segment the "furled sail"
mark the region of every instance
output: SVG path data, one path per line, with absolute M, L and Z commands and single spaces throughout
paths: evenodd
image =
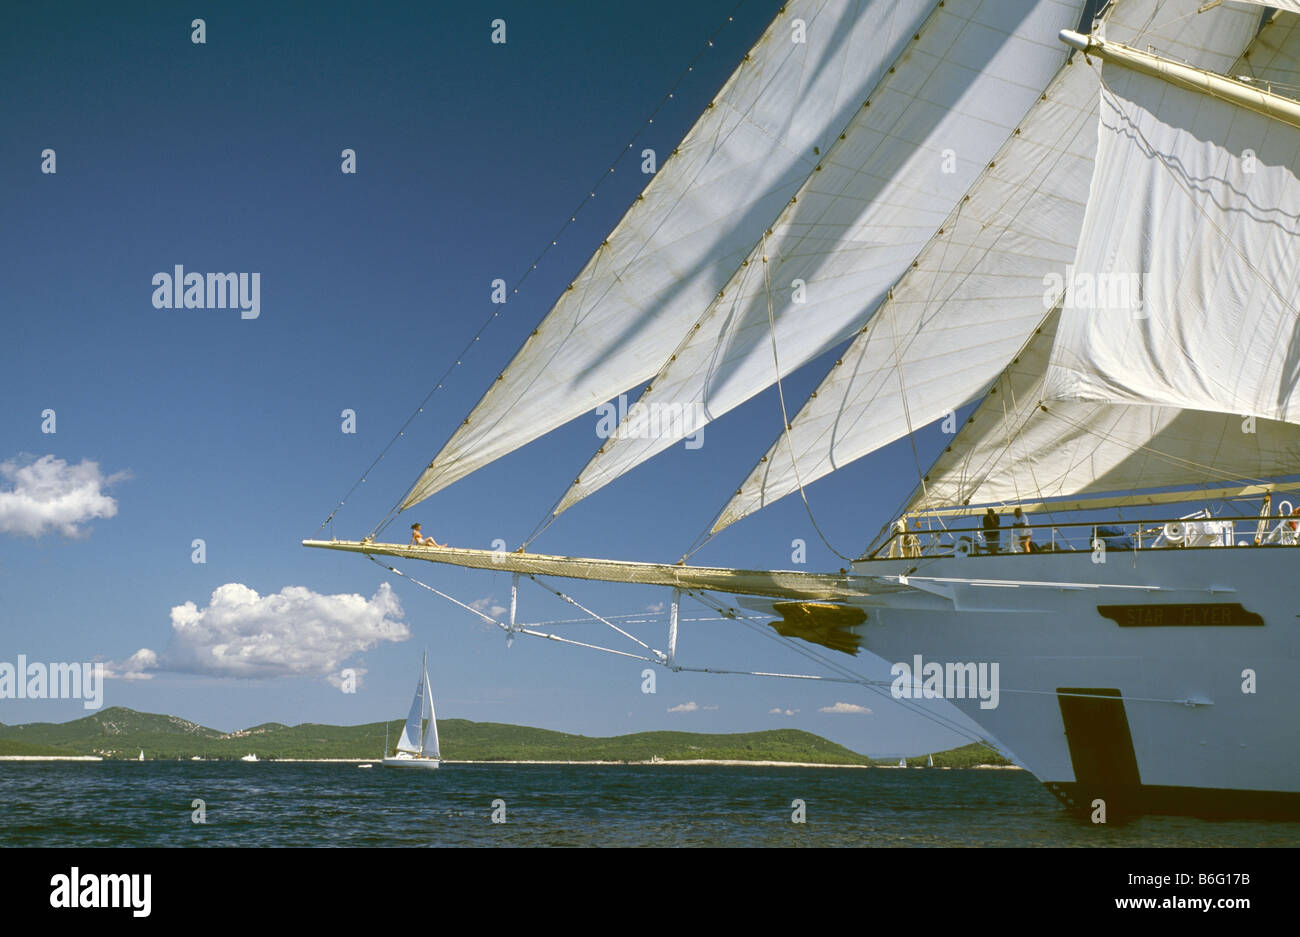
M 1100 492 L 1130 493 L 1160 487 L 1201 485 L 1229 479 L 1258 480 L 1294 473 L 1300 464 L 1300 426 L 1265 420 L 1245 420 L 1235 415 L 1161 407 L 1069 401 L 1043 401 L 1043 381 L 1059 319 L 1055 310 L 1021 351 L 929 471 L 906 509 L 907 514 L 970 504 L 1016 503 Z
M 1005 367 L 1056 300 L 1045 296 L 1045 271 L 1064 271 L 1075 257 L 1096 151 L 1097 89 L 1095 76 L 1077 56 L 1067 64 L 918 260 L 791 423 L 789 434 L 781 434 L 724 508 L 713 528 L 715 532 L 751 513 L 978 398 Z M 1129 43 L 1151 44 L 1195 63 L 1227 70 L 1256 32 L 1259 10 L 1225 5 L 1197 14 L 1198 0 L 1121 0 L 1102 25 L 1106 34 Z
M 1107 58 L 1102 68 L 1100 140 L 1095 176 L 1073 275 L 1078 291 L 1090 294 L 1065 308 L 1046 381 L 1046 398 L 1163 405 L 1300 423 L 1300 311 L 1295 304 L 1298 272 L 1293 256 L 1300 230 L 1300 105 L 1241 85 L 1242 102 L 1228 99 L 1234 84 L 1210 75 L 1211 88 L 1196 90 Z
M 781 12 L 583 270 L 413 486 L 402 503 L 405 508 L 653 376 L 818 163 L 855 112 L 941 0 L 792 0 Z
M 950 0 L 920 28 L 909 47 L 817 163 L 815 169 L 669 358 L 615 434 L 604 442 L 557 507 L 558 513 L 736 406 L 856 332 L 945 221 L 967 190 L 1040 96 L 1065 59 L 1067 50 L 1054 40 L 1062 27 L 1078 23 L 1083 0 L 1007 0 L 993 5 L 975 0 Z

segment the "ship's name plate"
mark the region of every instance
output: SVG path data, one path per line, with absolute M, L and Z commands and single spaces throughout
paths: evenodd
M 1237 603 L 1198 603 L 1185 604 L 1099 605 L 1098 612 L 1104 617 L 1112 620 L 1122 627 L 1183 627 L 1206 626 L 1220 627 L 1241 626 L 1264 626 L 1263 616 L 1247 610 Z

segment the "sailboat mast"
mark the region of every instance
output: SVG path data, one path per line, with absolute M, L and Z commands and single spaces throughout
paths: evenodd
M 430 720 L 432 716 L 432 705 L 427 666 L 427 649 L 422 657 L 422 691 L 421 712 L 422 720 L 425 715 L 426 703 L 428 706 Z M 427 724 L 421 727 L 420 748 L 420 756 L 424 757 L 426 753 L 425 748 L 428 731 Z

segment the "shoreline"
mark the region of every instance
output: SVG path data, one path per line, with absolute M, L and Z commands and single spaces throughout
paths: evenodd
M 522 765 L 613 766 L 723 766 L 901 770 L 901 766 L 892 764 L 876 765 L 758 760 L 700 759 L 639 761 L 585 760 L 461 760 L 445 759 L 441 763 L 451 765 Z M 101 756 L 0 755 L 0 762 L 105 762 L 142 763 L 134 759 L 107 759 Z M 280 759 L 267 757 L 259 760 L 258 764 L 380 764 L 382 758 L 318 758 Z M 1015 765 L 997 765 L 981 764 L 960 768 L 953 766 L 905 766 L 917 770 L 1025 770 Z M 188 758 L 175 759 L 145 759 L 149 762 L 186 763 L 239 763 L 241 759 L 229 758 L 205 758 L 198 762 Z

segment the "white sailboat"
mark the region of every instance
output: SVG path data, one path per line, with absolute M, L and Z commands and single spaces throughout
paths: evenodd
M 657 585 L 672 589 L 667 646 L 633 654 L 674 670 L 682 593 L 729 617 L 768 622 L 784 640 L 809 642 L 832 675 L 884 691 L 848 666 L 864 650 L 917 671 L 889 689 L 904 706 L 916 695 L 945 697 L 1070 808 L 1237 817 L 1300 817 L 1300 760 L 1292 726 L 1300 695 L 1293 597 L 1298 522 L 1258 500 L 1300 485 L 1300 313 L 1294 301 L 1300 263 L 1300 2 L 1111 0 L 1092 24 L 1081 24 L 1084 0 L 791 0 L 518 353 L 412 485 L 395 514 L 626 391 L 650 383 L 517 553 L 380 542 L 392 514 L 360 540 L 304 540 L 307 546 L 513 573 L 509 619 L 490 619 L 508 633 L 568 640 L 516 622 L 518 577 L 548 576 Z M 798 412 L 776 414 L 775 439 L 679 564 L 547 555 L 527 549 L 553 518 L 654 455 L 847 340 L 839 359 Z M 719 533 L 777 500 L 805 490 L 829 474 L 940 421 L 949 434 L 908 497 L 861 556 L 828 573 L 689 565 L 690 557 Z M 1230 508 L 1249 516 L 1251 533 L 1239 547 Z M 796 20 L 808 41 L 789 41 Z
M 440 767 L 439 738 L 428 676 L 426 652 L 408 717 L 394 755 L 388 756 L 386 751 L 381 764 L 390 767 L 425 769 L 436 769 Z

